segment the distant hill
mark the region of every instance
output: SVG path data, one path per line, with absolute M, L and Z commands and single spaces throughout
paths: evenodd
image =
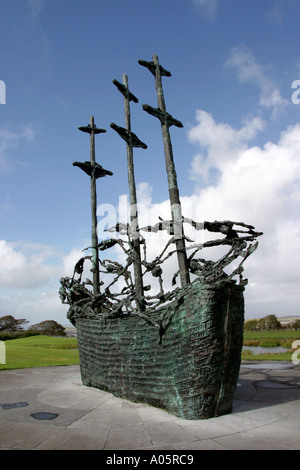
M 295 320 L 299 319 L 300 321 L 300 314 L 298 315 L 288 315 L 276 316 L 279 322 L 284 323 L 288 323 Z M 259 317 L 255 318 L 245 318 L 245 321 L 254 320 L 259 320 L 265 317 Z
M 68 337 L 77 337 L 77 331 L 75 327 L 72 327 L 69 326 L 65 327 L 65 330 Z
M 282 316 L 278 317 L 278 321 L 280 321 L 282 323 L 288 323 L 294 320 L 299 319 L 300 319 L 300 315 L 288 315 L 286 316 Z

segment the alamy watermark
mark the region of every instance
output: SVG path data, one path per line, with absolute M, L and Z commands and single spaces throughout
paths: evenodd
M 292 349 L 297 349 L 293 352 L 292 356 L 292 360 L 293 364 L 298 365 L 300 364 L 300 358 L 297 357 L 300 357 L 300 340 L 294 340 L 292 344 Z
M 4 342 L 2 341 L 0 341 L 0 364 L 6 364 L 6 346 Z
M 98 223 L 97 228 L 99 238 L 103 238 L 107 237 L 107 231 L 113 232 L 115 227 L 121 224 L 125 228 L 131 219 L 130 234 L 135 238 L 139 238 L 139 233 L 136 229 L 139 220 L 139 227 L 142 231 L 142 233 L 163 230 L 173 235 L 175 239 L 179 239 L 183 237 L 182 228 L 182 212 L 181 205 L 175 204 L 171 204 L 171 213 L 165 217 L 170 217 L 172 212 L 174 218 L 174 222 L 167 219 L 163 220 L 166 210 L 165 205 L 153 204 L 147 204 L 139 203 L 136 205 L 130 205 L 127 195 L 121 195 L 119 198 L 119 204 L 116 206 L 106 203 L 100 204 L 97 208 Z M 197 221 L 204 216 L 203 210 L 196 202 L 189 207 L 189 214 L 193 220 Z M 204 234 L 198 233 L 197 240 L 204 239 Z M 197 223 L 199 231 L 202 224 L 204 229 L 204 224 Z M 169 206 L 167 206 L 168 210 L 169 213 Z
M 300 104 L 300 80 L 294 80 L 292 83 L 291 87 L 296 90 L 292 93 L 291 99 L 292 103 L 297 105 Z
M 0 104 L 6 104 L 6 85 L 4 81 L 0 80 Z

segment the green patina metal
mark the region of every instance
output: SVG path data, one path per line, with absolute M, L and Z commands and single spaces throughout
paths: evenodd
M 96 197 L 96 179 L 113 174 L 95 162 L 94 135 L 105 131 L 96 128 L 92 116 L 90 125 L 79 129 L 91 135 L 91 162 L 73 162 L 91 178 L 92 224 L 92 255 L 83 256 L 75 265 L 72 278 L 62 278 L 59 294 L 62 302 L 69 305 L 68 318 L 77 328 L 82 384 L 106 390 L 120 397 L 157 406 L 185 419 L 206 419 L 230 412 L 239 374 L 243 336 L 244 312 L 244 291 L 247 281 L 243 277 L 243 264 L 258 246 L 257 238 L 262 234 L 243 222 L 221 221 L 205 221 L 200 223 L 183 217 L 169 130 L 170 126 L 182 127 L 181 123 L 166 112 L 161 77 L 171 77 L 170 73 L 160 65 L 155 54 L 152 62 L 139 61 L 155 78 L 158 108 L 143 105 L 143 109 L 160 120 L 162 133 L 171 207 L 171 220 L 159 219 L 157 225 L 139 227 L 133 156 L 133 148 L 148 148 L 131 130 L 130 101 L 138 103 L 138 99 L 129 91 L 127 75 L 123 74 L 123 85 L 116 80 L 112 81 L 124 97 L 125 128 L 111 124 L 112 129 L 126 142 L 129 190 L 131 209 L 130 224 L 119 223 L 107 231 L 115 235 L 99 243 L 97 236 Z M 155 258 L 148 260 L 148 246 L 160 230 L 168 234 L 168 241 Z M 192 227 L 195 233 L 201 230 L 219 234 L 219 238 L 196 243 L 184 235 L 184 226 Z M 177 256 L 178 268 L 172 278 L 172 288 L 165 289 L 164 269 L 166 261 Z M 222 247 L 227 250 L 218 260 L 212 261 L 198 255 L 201 251 L 211 247 Z M 98 255 L 115 248 L 122 249 L 126 260 L 125 264 Z M 86 260 L 92 262 L 93 282 L 82 280 Z M 178 275 L 182 285 L 176 287 Z M 228 271 L 233 262 L 235 267 Z
M 163 408 L 184 419 L 204 419 L 230 412 L 232 407 L 232 400 L 238 377 L 243 331 L 244 308 L 243 295 L 244 286 L 238 286 L 233 282 L 204 283 L 198 279 L 185 288 L 179 288 L 171 308 L 166 306 L 149 312 L 147 317 L 133 313 L 129 315 L 116 314 L 108 318 L 105 314 L 98 315 L 82 307 L 81 313 L 77 312 L 76 321 L 82 378 L 84 385 L 97 387 L 129 400 L 146 403 Z

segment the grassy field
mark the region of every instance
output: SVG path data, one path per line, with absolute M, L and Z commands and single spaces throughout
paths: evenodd
M 38 367 L 68 365 L 79 364 L 79 356 L 77 348 L 77 338 L 52 337 L 39 335 L 20 339 L 5 341 L 6 349 L 6 364 L 0 364 L 0 370 L 15 369 Z M 300 332 L 294 331 L 277 331 L 273 332 L 244 332 L 244 346 L 255 346 L 270 347 L 281 346 L 291 349 L 287 352 L 281 353 L 271 353 L 255 355 L 248 350 L 242 352 L 242 359 L 247 360 L 278 360 L 291 361 L 291 356 L 293 351 L 292 346 L 293 341 L 300 340 Z
M 6 364 L 0 364 L 0 370 L 15 369 L 50 366 L 70 365 L 79 364 L 79 356 L 77 348 L 77 338 L 52 337 L 39 335 L 35 336 L 5 341 L 6 349 Z
M 257 339 L 261 340 L 268 339 L 291 339 L 291 341 L 298 339 L 300 339 L 300 331 L 299 331 L 277 330 L 276 331 L 256 332 L 249 332 L 245 331 L 244 334 L 244 340 L 248 340 Z
M 274 347 L 280 346 L 286 348 L 290 348 L 290 350 L 286 352 L 280 353 L 274 353 L 270 352 L 265 354 L 254 355 L 251 351 L 245 349 L 242 353 L 242 359 L 249 360 L 277 360 L 290 361 L 293 352 L 292 345 L 293 341 L 300 340 L 300 331 L 296 331 L 278 330 L 279 331 L 263 332 L 244 332 L 244 341 L 243 343 L 245 347 L 249 346 Z
M 281 353 L 273 353 L 255 354 L 251 351 L 246 349 L 242 351 L 242 360 L 266 361 L 291 361 L 293 350 L 291 349 L 290 351 Z

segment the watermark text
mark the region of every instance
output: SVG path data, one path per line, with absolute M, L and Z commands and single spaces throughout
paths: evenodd
M 292 360 L 293 364 L 297 365 L 300 364 L 300 340 L 294 340 L 292 344 L 292 349 L 297 349 L 293 352 L 292 356 Z
M 297 105 L 300 104 L 300 80 L 294 80 L 292 83 L 291 87 L 296 90 L 292 93 L 291 99 L 292 103 Z
M 130 234 L 135 238 L 139 238 L 139 231 L 136 230 L 138 225 L 142 228 L 142 232 L 156 232 L 160 230 L 164 230 L 172 235 L 175 239 L 179 239 L 183 237 L 182 226 L 182 210 L 181 205 L 176 204 L 168 205 L 168 210 L 166 215 L 166 208 L 158 205 L 150 205 L 139 203 L 136 205 L 130 205 L 126 195 L 119 196 L 119 203 L 117 207 L 111 204 L 102 204 L 97 207 L 98 224 L 97 228 L 99 237 L 103 238 L 107 237 L 107 232 L 109 228 L 116 227 L 122 220 L 124 226 L 130 223 Z M 193 220 L 199 220 L 203 214 L 200 206 L 196 204 L 188 209 L 192 216 Z M 165 221 L 161 216 L 165 217 Z M 161 211 L 165 213 L 163 215 Z
M 0 104 L 6 104 L 6 85 L 4 81 L 0 80 Z
M 0 341 L 0 364 L 6 364 L 6 346 L 4 342 L 2 341 Z

